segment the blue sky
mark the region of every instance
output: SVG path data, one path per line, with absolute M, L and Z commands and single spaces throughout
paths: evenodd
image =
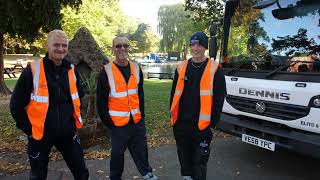
M 307 34 L 309 38 L 313 38 L 319 45 L 320 41 L 318 37 L 320 34 L 319 19 L 319 15 L 318 13 L 314 15 L 307 17 L 302 18 L 298 17 L 293 18 L 284 20 L 279 20 L 274 18 L 271 12 L 272 9 L 274 9 L 278 8 L 276 4 L 274 4 L 274 5 L 264 11 L 265 22 L 268 22 L 266 23 L 259 21 L 261 26 L 262 26 L 267 33 L 268 31 L 268 35 L 271 41 L 272 38 L 278 39 L 277 36 L 283 37 L 287 35 L 296 35 L 299 29 L 302 28 L 307 29 Z M 270 26 L 270 22 L 272 22 L 272 26 Z M 287 6 L 285 5 L 281 4 L 285 7 Z

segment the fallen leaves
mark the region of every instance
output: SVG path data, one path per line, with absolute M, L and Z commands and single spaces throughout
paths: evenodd
M 173 137 L 156 137 L 152 136 L 148 138 L 148 144 L 150 148 L 154 148 L 158 147 L 162 145 L 169 144 L 175 144 L 175 141 Z
M 10 174 L 17 174 L 21 172 L 24 172 L 27 168 L 28 170 L 28 163 L 13 163 L 2 161 L 1 160 L 0 167 L 0 172 L 4 172 Z
M 230 135 L 217 130 L 213 130 L 213 136 L 216 137 L 220 137 L 224 138 L 233 137 Z
M 15 141 L 10 143 L 6 142 L 2 142 L 0 146 L 0 172 L 3 173 L 13 174 L 17 174 L 24 171 L 28 168 L 28 164 L 26 150 L 26 142 L 20 141 Z
M 101 160 L 106 158 L 110 156 L 110 150 L 99 150 L 95 151 L 87 152 L 84 154 L 85 159 L 90 160 L 97 159 Z

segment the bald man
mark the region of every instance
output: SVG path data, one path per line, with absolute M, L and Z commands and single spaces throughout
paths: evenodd
M 16 126 L 24 132 L 28 138 L 28 146 L 27 151 L 31 168 L 30 175 L 30 179 L 42 180 L 47 178 L 49 155 L 53 146 L 60 151 L 67 164 L 76 180 L 87 180 L 90 176 L 84 160 L 83 153 L 77 133 L 76 129 L 82 127 L 82 121 L 80 109 L 80 99 L 83 95 L 77 72 L 72 64 L 65 59 L 68 49 L 68 39 L 66 33 L 60 30 L 54 30 L 49 32 L 46 46 L 47 50 L 46 56 L 29 64 L 24 70 L 18 80 L 12 95 L 10 103 L 10 107 L 11 113 L 16 122 Z

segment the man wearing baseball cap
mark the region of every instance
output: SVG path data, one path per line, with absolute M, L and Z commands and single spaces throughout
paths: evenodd
M 204 32 L 195 32 L 191 37 L 189 43 L 192 57 L 189 59 L 184 61 L 177 66 L 171 92 L 170 105 L 171 121 L 176 142 L 178 155 L 181 167 L 181 173 L 184 180 L 202 180 L 206 179 L 207 164 L 210 153 L 210 143 L 212 139 L 212 133 L 211 128 L 215 127 L 220 118 L 221 113 L 226 92 L 224 76 L 219 66 L 219 63 L 205 56 L 205 52 L 208 48 L 208 38 Z

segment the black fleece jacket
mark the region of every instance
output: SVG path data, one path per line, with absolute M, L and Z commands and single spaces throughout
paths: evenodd
M 44 134 L 46 136 L 52 137 L 68 135 L 73 135 L 76 129 L 75 126 L 75 121 L 73 117 L 73 113 L 74 111 L 71 98 L 70 93 L 68 78 L 68 71 L 71 67 L 70 66 L 70 62 L 65 59 L 62 62 L 61 66 L 57 66 L 46 56 L 42 59 L 44 59 L 44 66 L 46 78 L 48 84 L 49 98 L 49 106 L 45 121 Z M 31 125 L 25 110 L 26 106 L 29 104 L 30 98 L 31 93 L 33 89 L 33 78 L 31 68 L 29 64 L 24 70 L 18 80 L 11 97 L 10 103 L 10 107 L 11 113 L 13 117 L 16 122 L 16 126 L 20 129 L 24 131 L 24 134 L 31 135 Z M 77 79 L 77 85 L 79 97 L 82 98 L 84 94 L 79 80 L 79 76 L 77 70 L 75 72 Z
M 182 132 L 188 132 L 193 131 L 198 129 L 198 123 L 200 108 L 200 83 L 202 75 L 206 66 L 208 62 L 208 58 L 201 66 L 201 63 L 192 63 L 195 65 L 193 66 L 190 59 L 189 59 L 185 75 L 184 87 L 182 95 L 180 99 L 179 106 L 178 120 L 174 126 L 174 130 Z M 224 99 L 226 92 L 225 78 L 219 66 L 216 72 L 214 80 L 213 89 L 213 104 L 211 114 L 211 127 L 215 127 L 219 121 L 222 110 Z M 172 102 L 178 78 L 178 73 L 176 69 L 171 91 L 170 106 L 171 107 Z
M 107 75 L 106 74 L 105 69 L 103 68 L 100 73 L 98 79 L 96 99 L 97 99 L 97 106 L 98 112 L 102 122 L 109 128 L 112 129 L 114 126 L 109 113 L 108 102 L 110 88 Z M 138 86 L 139 106 L 142 118 L 142 120 L 145 116 L 144 109 L 144 101 L 143 80 L 143 74 L 140 67 L 139 67 L 140 71 L 139 76 L 140 76 L 140 80 Z M 126 81 L 128 83 L 130 77 L 133 72 L 131 72 L 130 65 L 128 64 L 127 66 L 123 67 L 119 66 L 115 64 L 118 68 Z M 132 115 L 129 122 L 131 123 L 133 122 Z M 118 77 L 113 77 L 116 78 Z

